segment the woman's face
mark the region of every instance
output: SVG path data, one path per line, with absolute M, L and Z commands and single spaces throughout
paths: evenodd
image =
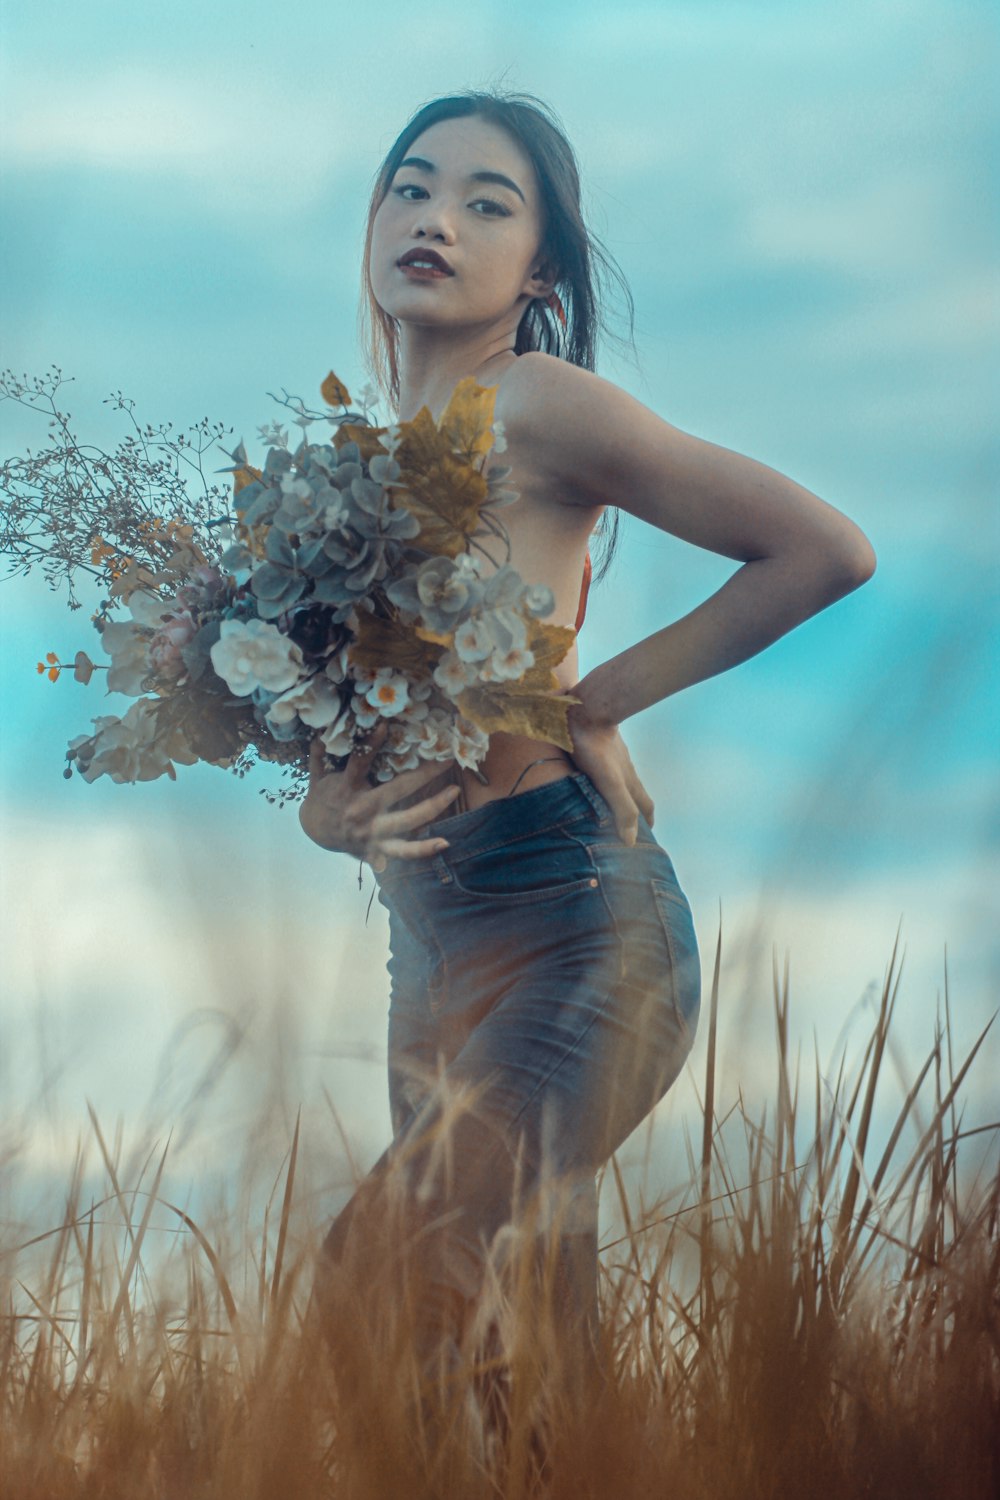
M 400 321 L 444 327 L 495 323 L 516 308 L 515 327 L 529 298 L 547 294 L 552 282 L 531 276 L 538 267 L 543 224 L 539 190 L 531 160 L 507 132 L 477 116 L 442 121 L 428 128 L 410 146 L 374 218 L 368 271 L 375 298 L 385 312 Z M 453 274 L 444 276 L 402 269 L 398 262 L 407 252 L 432 249 L 447 263 Z

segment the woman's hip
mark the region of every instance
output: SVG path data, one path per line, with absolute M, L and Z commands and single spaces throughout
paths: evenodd
M 475 1025 L 517 987 L 528 987 L 553 1006 L 599 1007 L 614 998 L 620 1007 L 669 1006 L 682 1027 L 694 1028 L 700 1003 L 700 958 L 690 909 L 669 857 L 643 822 L 636 845 L 626 847 L 617 836 L 609 808 L 586 777 L 578 774 L 535 790 L 435 824 L 449 841 L 448 849 L 414 867 L 397 860 L 380 882 L 380 901 L 389 908 L 393 943 L 393 1005 L 426 1009 L 427 1015 Z

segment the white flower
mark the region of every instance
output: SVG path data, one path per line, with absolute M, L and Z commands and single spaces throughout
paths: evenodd
M 375 675 L 375 680 L 365 696 L 368 703 L 383 717 L 392 717 L 399 713 L 406 707 L 409 697 L 409 686 L 405 676 L 393 672 L 392 668 L 380 668 Z
M 363 697 L 374 683 L 375 673 L 364 667 L 358 666 L 350 669 L 355 692 Z M 345 658 L 350 649 L 348 645 L 345 649 Z
M 128 605 L 134 621 L 141 625 L 155 630 L 159 628 L 164 618 L 178 608 L 177 598 L 163 599 L 159 598 L 147 590 L 135 589 L 129 594 Z
M 476 664 L 465 662 L 453 652 L 449 651 L 443 655 L 433 673 L 433 680 L 442 690 L 452 698 L 456 697 L 477 678 Z
M 351 754 L 356 725 L 354 717 L 350 709 L 345 709 L 338 720 L 326 728 L 321 734 L 320 738 L 330 756 L 339 757 Z
M 489 579 L 486 585 L 485 598 L 487 605 L 493 608 L 507 608 L 516 607 L 524 587 L 521 577 L 509 564 L 503 564 Z
M 348 658 L 348 647 L 345 645 L 328 658 L 324 670 L 326 675 L 331 682 L 339 684 L 345 681 L 349 671 Z
M 463 662 L 473 662 L 485 660 L 492 652 L 496 643 L 481 616 L 474 616 L 462 622 L 454 634 L 454 650 Z
M 451 730 L 452 751 L 459 764 L 468 769 L 474 769 L 485 756 L 489 742 L 486 734 L 460 715 Z
M 525 647 L 527 637 L 525 619 L 512 608 L 496 608 L 483 614 L 483 623 L 490 635 L 492 647 L 504 652 Z
M 400 751 L 389 756 L 389 763 L 395 775 L 418 768 L 420 758 L 416 749 L 409 746 L 405 751 Z
M 274 423 L 258 426 L 258 435 L 263 444 L 269 447 L 287 449 L 288 443 L 288 433 L 275 421 Z
M 112 664 L 107 673 L 107 692 L 118 692 L 137 697 L 142 691 L 142 681 L 150 673 L 151 665 L 149 654 L 152 638 L 149 632 L 131 622 L 115 621 L 106 624 L 101 634 L 102 645 L 112 658 Z
M 513 646 L 508 651 L 498 648 L 479 671 L 480 681 L 519 680 L 535 661 L 534 655 L 528 648 Z
M 408 725 L 415 726 L 427 717 L 430 711 L 429 704 L 424 700 L 418 700 L 413 697 L 411 687 L 411 695 L 408 702 L 398 715 L 397 722 L 404 722 Z
M 340 717 L 342 708 L 340 695 L 324 673 L 317 673 L 310 677 L 300 681 L 272 702 L 267 712 L 267 719 L 279 725 L 290 722 L 297 716 L 306 724 L 315 728 L 323 728 L 332 724 Z
M 548 615 L 553 611 L 555 603 L 553 591 L 546 585 L 537 584 L 526 586 L 523 591 L 521 601 L 524 608 L 528 614 L 537 617 Z
M 248 696 L 258 686 L 273 692 L 283 692 L 297 682 L 304 660 L 301 649 L 272 623 L 256 619 L 241 621 L 229 619 L 221 621 L 220 638 L 210 649 L 210 656 L 215 673 L 225 681 L 231 692 L 238 697 Z
M 105 774 L 118 784 L 155 779 L 164 774 L 174 775 L 172 763 L 193 764 L 198 759 L 178 729 L 157 736 L 157 700 L 144 698 L 132 704 L 122 719 L 104 716 L 93 720 L 97 731 L 94 737 L 94 753 L 86 766 L 79 766 L 80 773 L 88 783 Z M 71 743 L 75 746 L 85 741 L 87 737 L 81 736 Z
M 357 401 L 363 410 L 367 411 L 377 405 L 379 400 L 379 393 L 374 384 L 370 382 L 366 382 L 357 394 Z
M 452 758 L 452 722 L 450 714 L 442 709 L 434 709 L 418 727 L 416 741 L 421 757 L 428 760 L 446 760 Z
M 379 716 L 378 710 L 372 707 L 363 696 L 355 695 L 350 706 L 359 729 L 368 730 L 374 727 L 378 720 Z
M 494 421 L 493 425 L 494 441 L 494 451 L 498 453 L 502 453 L 506 451 L 508 445 L 506 437 L 505 426 L 502 420 L 499 419 Z

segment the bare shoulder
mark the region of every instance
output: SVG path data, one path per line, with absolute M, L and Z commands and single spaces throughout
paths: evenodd
M 496 414 L 509 430 L 516 429 L 525 436 L 535 431 L 556 429 L 581 399 L 599 403 L 619 388 L 590 371 L 552 355 L 538 351 L 530 351 L 518 357 L 505 371 L 498 387 Z
M 583 482 L 589 466 L 581 461 L 581 438 L 587 422 L 587 413 L 606 412 L 616 393 L 625 396 L 616 386 L 587 370 L 542 351 L 530 351 L 518 357 L 505 371 L 497 389 L 496 418 L 502 421 L 509 444 L 554 493 L 568 501 L 586 506 L 603 505 L 613 499 L 601 476 L 593 485 Z
M 812 552 L 818 547 L 836 563 L 866 577 L 874 570 L 874 552 L 854 523 L 804 487 L 765 464 L 677 428 L 614 383 L 553 356 L 530 351 L 506 370 L 498 391 L 496 414 L 545 484 L 564 501 L 579 505 L 614 503 L 639 518 L 686 541 L 742 562 L 787 551 Z
M 557 488 L 575 496 L 578 504 L 620 503 L 619 492 L 633 488 L 638 470 L 661 481 L 686 444 L 698 442 L 671 425 L 616 384 L 595 373 L 548 354 L 534 350 L 519 357 L 505 373 L 498 389 L 496 414 L 522 450 L 532 455 L 533 464 Z

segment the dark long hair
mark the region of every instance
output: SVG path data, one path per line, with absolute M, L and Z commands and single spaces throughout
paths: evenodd
M 625 344 L 608 326 L 596 286 L 613 279 L 623 292 L 628 315 L 628 345 L 634 354 L 634 307 L 629 287 L 617 263 L 583 221 L 579 172 L 573 149 L 550 108 L 533 95 L 489 90 L 444 96 L 422 105 L 402 130 L 376 173 L 367 219 L 359 310 L 359 336 L 378 386 L 394 407 L 399 403 L 398 324 L 376 301 L 370 281 L 370 255 L 374 220 L 395 174 L 415 139 L 437 122 L 476 115 L 503 129 L 520 145 L 535 166 L 544 214 L 542 253 L 556 275 L 555 289 L 567 315 L 565 329 L 544 298 L 530 300 L 518 325 L 514 352 L 519 355 L 536 349 L 594 371 L 599 331 L 621 346 Z M 595 578 L 602 577 L 610 565 L 618 535 L 618 510 L 609 505 L 600 523 L 601 555 Z

